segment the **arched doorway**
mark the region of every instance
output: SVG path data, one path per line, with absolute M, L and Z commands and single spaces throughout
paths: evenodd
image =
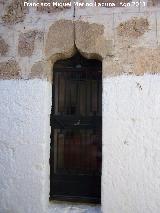
M 70 59 L 57 61 L 54 65 L 53 90 L 51 121 L 51 144 L 50 167 L 50 199 L 64 200 L 81 201 L 99 203 L 101 198 L 101 163 L 102 141 L 102 66 L 100 61 L 91 59 L 89 60 L 84 58 L 78 53 Z

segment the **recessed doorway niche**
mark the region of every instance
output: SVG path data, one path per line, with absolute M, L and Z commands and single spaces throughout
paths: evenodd
M 92 59 L 87 59 L 83 57 L 77 52 L 72 58 L 58 61 L 54 64 L 53 73 L 52 98 L 51 125 L 51 140 L 50 163 L 50 199 L 53 200 L 76 201 L 100 203 L 101 199 L 101 174 L 102 152 L 102 65 L 100 61 Z

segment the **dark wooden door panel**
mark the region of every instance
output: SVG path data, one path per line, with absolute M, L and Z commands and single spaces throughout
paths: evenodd
M 54 177 L 54 181 L 51 181 L 51 186 L 54 190 L 54 195 L 53 193 L 52 198 L 63 200 L 82 201 L 89 202 L 100 203 L 100 196 L 99 196 L 101 192 L 101 184 L 100 186 L 101 179 L 99 175 L 95 176 L 91 175 L 85 175 L 81 176 L 73 175 L 56 175 L 55 173 Z
M 50 199 L 67 200 L 93 202 L 100 202 L 101 192 L 101 162 L 102 140 L 102 80 L 101 63 L 94 60 L 87 60 L 78 54 L 72 58 L 56 63 L 54 70 L 53 98 L 53 102 L 51 118 L 51 146 L 50 169 L 51 180 L 50 189 Z

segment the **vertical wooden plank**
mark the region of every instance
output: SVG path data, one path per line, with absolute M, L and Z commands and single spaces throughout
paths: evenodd
M 79 105 L 80 109 L 80 114 L 83 116 L 87 115 L 86 114 L 86 97 L 85 86 L 85 82 L 83 81 L 81 82 L 80 83 L 80 88 L 79 86 L 80 92 L 80 107 Z
M 63 72 L 62 73 L 58 73 L 58 83 L 59 85 L 58 90 L 59 88 L 58 93 L 58 99 L 59 97 L 58 102 L 58 106 L 59 112 L 63 113 L 64 112 L 65 102 L 65 80 Z
M 54 93 L 54 102 L 53 100 L 54 106 L 53 105 L 55 113 L 57 116 L 58 114 L 58 110 L 59 112 L 58 107 L 58 97 L 59 99 L 58 92 L 58 77 L 59 79 L 58 73 L 55 73 L 54 79 L 55 77 L 54 82 L 54 87 L 55 91 L 53 91 Z
M 91 81 L 89 78 L 86 82 L 86 106 L 87 110 L 86 108 L 86 114 L 87 116 L 91 115 Z
M 84 171 L 85 165 L 85 157 L 86 159 L 85 152 L 85 139 L 84 130 L 80 130 L 81 138 L 81 171 Z
M 58 134 L 58 167 L 59 169 L 63 169 L 64 167 L 64 134 Z
M 74 135 L 73 131 L 71 131 L 69 143 L 69 168 L 72 172 L 73 171 L 75 163 L 75 158 L 74 160 L 75 155 L 74 157 L 75 153 L 74 139 Z
M 69 82 L 71 83 L 70 94 L 71 98 L 70 96 L 71 101 L 70 105 L 71 103 L 71 114 L 76 114 L 77 110 L 76 107 L 77 109 L 77 83 L 74 81 Z
M 69 132 L 65 131 L 65 139 L 64 152 L 64 161 L 65 169 L 67 170 L 69 167 L 69 157 L 68 153 L 69 149 L 69 141 L 68 134 L 67 133 Z
M 97 102 L 98 104 L 97 90 L 97 81 L 96 80 L 92 80 L 92 111 L 93 113 L 97 113 L 98 107 Z
M 72 138 L 71 130 L 66 130 L 65 135 L 65 151 L 64 149 L 65 160 L 64 158 L 65 169 L 69 171 L 72 169 L 73 159 L 72 150 L 74 149 L 73 144 L 73 136 Z
M 70 78 L 69 80 L 71 73 L 70 72 L 66 72 L 65 75 L 65 114 L 70 115 Z
M 54 133 L 54 173 L 56 173 L 57 167 L 57 131 L 55 128 Z
M 91 142 L 92 140 L 91 145 L 91 163 L 92 161 L 91 167 L 93 171 L 96 171 L 97 167 L 97 147 L 98 149 L 97 142 L 97 135 L 96 135 L 93 133 L 91 137 L 92 137 Z
M 80 139 L 80 135 L 79 131 L 76 131 L 74 137 L 74 148 L 75 146 L 74 153 L 75 165 L 75 169 L 80 169 L 80 161 L 81 155 L 80 144 L 81 146 Z
M 91 170 L 91 166 L 92 164 L 91 159 L 92 161 L 91 157 L 92 153 L 92 148 L 91 144 L 90 135 L 89 131 L 86 131 L 86 156 L 87 154 L 86 161 L 86 168 L 88 172 Z

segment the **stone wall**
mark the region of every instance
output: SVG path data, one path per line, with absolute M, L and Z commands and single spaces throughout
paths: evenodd
M 99 7 L 76 7 L 75 18 L 73 18 L 74 12 L 74 8 L 61 8 L 60 12 L 55 9 L 52 13 L 45 13 L 36 7 L 23 7 L 23 1 L 17 1 L 1 2 L 2 9 L 2 15 L 0 21 L 1 32 L 0 33 L 0 52 L 1 56 L 0 63 L 7 64 L 9 60 L 19 61 L 20 72 L 21 78 L 29 78 L 32 67 L 35 63 L 43 61 L 54 61 L 53 57 L 67 57 L 71 55 L 76 47 L 84 56 L 89 58 L 91 57 L 98 58 L 105 61 L 109 60 L 106 66 L 112 66 L 113 69 L 106 69 L 104 76 L 110 75 L 129 74 L 134 73 L 132 74 L 140 75 L 146 73 L 155 73 L 159 72 L 159 62 L 157 58 L 159 54 L 160 27 L 159 22 L 160 22 L 158 1 L 156 6 L 137 7 L 135 6 L 109 8 Z M 72 49 L 68 50 L 72 45 Z M 152 66 L 152 64 L 156 64 L 156 66 Z M 44 6 L 42 10 L 46 9 Z M 154 5 L 157 3 L 153 2 Z
M 94 58 L 102 60 L 103 66 L 103 155 L 102 184 L 102 213 L 144 213 L 160 213 L 160 192 L 158 187 L 160 183 L 159 174 L 159 140 L 160 136 L 159 124 L 160 62 L 159 58 L 160 52 L 159 44 L 160 40 L 160 9 L 158 1 L 150 0 L 145 0 L 146 5 L 123 7 L 118 7 L 118 0 L 115 8 L 101 7 L 66 7 L 56 8 L 24 7 L 22 0 L 0 1 L 0 82 L 0 131 L 0 213 L 37 213 L 58 212 L 62 209 L 71 212 L 72 207 L 77 213 L 84 212 L 100 212 L 99 207 L 70 205 L 65 206 L 49 202 L 49 160 L 50 138 L 50 116 L 51 108 L 53 63 L 57 60 L 71 57 L 78 50 L 85 58 Z M 96 0 L 97 4 L 103 1 Z M 64 0 L 63 4 L 69 2 Z M 88 1 L 79 1 L 83 3 Z

